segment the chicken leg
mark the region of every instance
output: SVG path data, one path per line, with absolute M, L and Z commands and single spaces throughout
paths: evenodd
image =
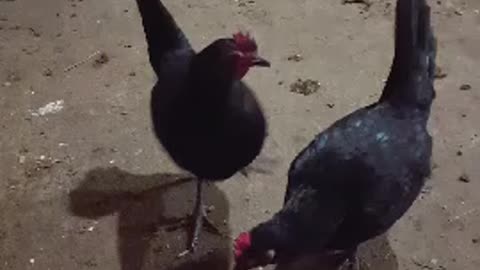
M 192 227 L 192 231 L 191 236 L 188 247 L 186 250 L 178 254 L 178 257 L 182 257 L 190 253 L 195 252 L 199 240 L 199 236 L 202 226 L 206 225 L 212 229 L 215 233 L 221 234 L 214 224 L 208 219 L 204 204 L 203 203 L 203 179 L 197 179 L 197 185 L 196 198 L 193 212 L 191 217 L 193 222 Z

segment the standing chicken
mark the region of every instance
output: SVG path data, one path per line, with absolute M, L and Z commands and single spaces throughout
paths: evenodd
M 137 0 L 148 45 L 150 61 L 158 79 L 152 91 L 151 102 L 151 113 L 155 134 L 176 164 L 194 174 L 198 179 L 197 192 L 193 217 L 193 230 L 191 242 L 188 251 L 193 251 L 198 241 L 198 236 L 202 222 L 206 216 L 202 201 L 202 184 L 206 181 L 214 181 L 225 180 L 251 163 L 261 151 L 266 133 L 266 123 L 262 110 L 253 93 L 241 80 L 252 66 L 270 66 L 269 62 L 257 56 L 257 43 L 247 34 L 239 33 L 230 38 L 218 39 L 196 54 L 164 5 L 159 0 Z
M 235 242 L 236 266 L 239 270 L 270 263 L 287 264 L 307 254 L 340 254 L 341 263 L 349 259 L 353 268 L 359 268 L 355 262 L 357 245 L 385 232 L 407 211 L 417 197 L 430 173 L 430 162 L 432 151 L 432 139 L 426 127 L 435 93 L 433 84 L 436 50 L 436 42 L 430 24 L 430 9 L 425 0 L 398 0 L 396 12 L 395 55 L 390 75 L 379 101 L 367 107 L 358 110 L 338 121 L 317 136 L 293 161 L 289 170 L 287 191 L 283 208 L 269 220 L 240 235 Z

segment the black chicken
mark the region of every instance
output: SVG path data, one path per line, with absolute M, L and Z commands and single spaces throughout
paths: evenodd
M 214 181 L 225 180 L 248 165 L 261 151 L 266 133 L 266 120 L 253 92 L 241 80 L 252 66 L 270 66 L 269 62 L 257 56 L 257 43 L 247 34 L 239 33 L 230 38 L 218 39 L 196 54 L 171 15 L 159 0 L 137 0 L 148 45 L 150 61 L 158 80 L 152 91 L 151 102 L 151 113 L 155 134 L 176 164 L 192 173 L 198 178 L 197 193 L 194 212 L 193 231 L 189 251 L 193 251 L 198 241 L 198 235 L 203 220 L 206 216 L 202 201 L 202 184 L 206 181 Z
M 426 127 L 435 93 L 433 84 L 436 52 L 436 42 L 430 24 L 430 9 L 425 0 L 398 0 L 396 11 L 395 54 L 390 75 L 379 101 L 367 107 L 358 110 L 338 121 L 317 136 L 293 161 L 289 170 L 287 191 L 283 208 L 270 219 L 237 238 L 235 248 L 237 269 L 246 269 L 271 263 L 288 263 L 306 254 L 331 254 L 339 257 L 342 264 L 349 259 L 354 262 L 357 246 L 363 242 L 387 231 L 409 208 L 417 197 L 430 173 L 430 162 L 432 151 L 432 139 Z M 357 268 L 359 264 L 351 263 L 352 268 Z

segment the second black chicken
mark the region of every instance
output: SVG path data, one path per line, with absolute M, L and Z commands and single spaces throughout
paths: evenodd
M 390 75 L 379 101 L 367 107 L 358 110 L 339 120 L 316 137 L 293 161 L 289 170 L 287 191 L 283 208 L 269 220 L 240 235 L 236 242 L 236 266 L 238 270 L 271 263 L 286 264 L 308 254 L 337 254 L 340 264 L 349 260 L 355 263 L 355 254 L 359 244 L 385 232 L 408 210 L 419 194 L 431 170 L 432 139 L 427 130 L 427 123 L 435 93 L 433 84 L 436 52 L 436 43 L 430 24 L 430 9 L 425 0 L 398 0 L 396 11 L 395 54 Z

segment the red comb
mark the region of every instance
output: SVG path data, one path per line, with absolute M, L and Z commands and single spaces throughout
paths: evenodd
M 233 35 L 233 38 L 238 49 L 243 52 L 253 52 L 257 50 L 257 45 L 254 39 L 250 35 L 248 32 L 244 33 L 242 32 L 238 32 Z
M 249 233 L 247 232 L 243 232 L 235 239 L 234 244 L 234 248 L 235 258 L 239 258 L 243 253 L 244 251 L 250 247 L 251 243 L 251 237 Z

